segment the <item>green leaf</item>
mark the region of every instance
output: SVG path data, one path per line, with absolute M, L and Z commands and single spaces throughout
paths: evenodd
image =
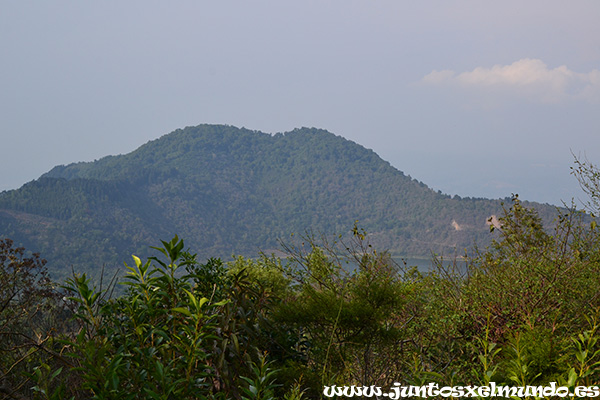
M 140 258 L 134 255 L 132 255 L 132 257 L 138 269 L 142 266 L 142 263 Z
M 579 377 L 577 373 L 574 368 L 572 368 L 569 370 L 568 377 L 567 386 L 571 387 L 575 385 L 576 382 Z
M 189 310 L 189 309 L 182 307 L 177 307 L 172 309 L 173 312 L 177 312 L 185 315 L 191 317 L 192 315 L 192 314 Z

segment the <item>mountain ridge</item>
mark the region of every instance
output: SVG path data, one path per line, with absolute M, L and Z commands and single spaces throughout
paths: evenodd
M 199 125 L 179 129 L 148 142 L 128 154 L 104 157 L 96 161 L 57 166 L 19 189 L 0 193 L 0 236 L 10 237 L 43 254 L 55 268 L 62 269 L 69 264 L 82 264 L 89 270 L 101 263 L 123 263 L 133 254 L 146 255 L 149 246 L 177 234 L 204 256 L 228 257 L 232 254 L 255 254 L 260 250 L 278 248 L 278 240 L 310 230 L 332 234 L 348 233 L 355 221 L 369 232 L 374 245 L 397 254 L 427 256 L 432 252 L 447 253 L 489 243 L 488 216 L 501 214 L 500 200 L 451 197 L 437 192 L 393 167 L 371 150 L 327 131 L 315 128 L 299 128 L 289 132 L 272 134 L 226 125 Z M 550 206 L 536 205 L 544 215 L 550 215 Z

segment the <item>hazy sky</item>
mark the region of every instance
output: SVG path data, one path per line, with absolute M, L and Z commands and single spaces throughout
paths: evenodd
M 570 174 L 574 152 L 600 164 L 600 1 L 401 1 L 397 0 L 241 1 L 72 1 L 28 2 L 0 1 L 0 140 L 0 190 L 17 188 L 59 164 L 93 160 L 106 155 L 130 152 L 144 143 L 179 128 L 204 123 L 220 123 L 275 133 L 304 126 L 323 128 L 370 148 L 403 172 L 444 193 L 497 198 L 519 193 L 522 198 L 557 204 L 580 194 L 576 180 Z

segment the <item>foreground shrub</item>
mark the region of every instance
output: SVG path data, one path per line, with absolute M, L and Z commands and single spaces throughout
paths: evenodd
M 154 258 L 145 263 L 134 256 L 134 266 L 127 267 L 126 284 L 129 288 L 125 295 L 116 299 L 102 302 L 101 293 L 94 290 L 85 275 L 75 276 L 67 281 L 66 288 L 77 307 L 75 316 L 80 328 L 73 340 L 67 341 L 65 345 L 81 379 L 81 388 L 89 393 L 90 397 L 98 399 L 176 398 L 205 399 L 211 388 L 210 369 L 207 364 L 206 342 L 212 330 L 211 317 L 207 315 L 206 308 L 220 304 L 209 305 L 207 298 L 194 296 L 190 283 L 177 275 L 179 268 L 193 262 L 183 250 L 183 242 L 176 237 L 170 242 L 163 242 L 164 248 L 158 249 L 166 256 L 167 262 Z

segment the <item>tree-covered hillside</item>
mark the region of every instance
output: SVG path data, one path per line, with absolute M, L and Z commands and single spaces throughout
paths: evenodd
M 229 126 L 201 125 L 178 130 L 145 144 L 130 154 L 106 157 L 97 161 L 56 167 L 38 179 L 17 190 L 0 193 L 0 236 L 12 238 L 29 249 L 43 252 L 53 272 L 75 264 L 81 269 L 98 268 L 102 264 L 117 265 L 132 254 L 147 255 L 147 244 L 177 234 L 187 238 L 187 244 L 206 255 L 228 257 L 232 254 L 255 254 L 259 250 L 278 249 L 277 239 L 311 230 L 328 234 L 347 233 L 357 219 L 360 226 L 370 232 L 373 243 L 396 254 L 429 256 L 432 252 L 447 254 L 461 253 L 475 243 L 487 244 L 490 238 L 487 217 L 501 213 L 500 201 L 452 197 L 438 193 L 394 168 L 371 150 L 323 130 L 305 128 L 273 135 Z M 538 212 L 548 220 L 554 213 L 553 207 L 536 205 Z

